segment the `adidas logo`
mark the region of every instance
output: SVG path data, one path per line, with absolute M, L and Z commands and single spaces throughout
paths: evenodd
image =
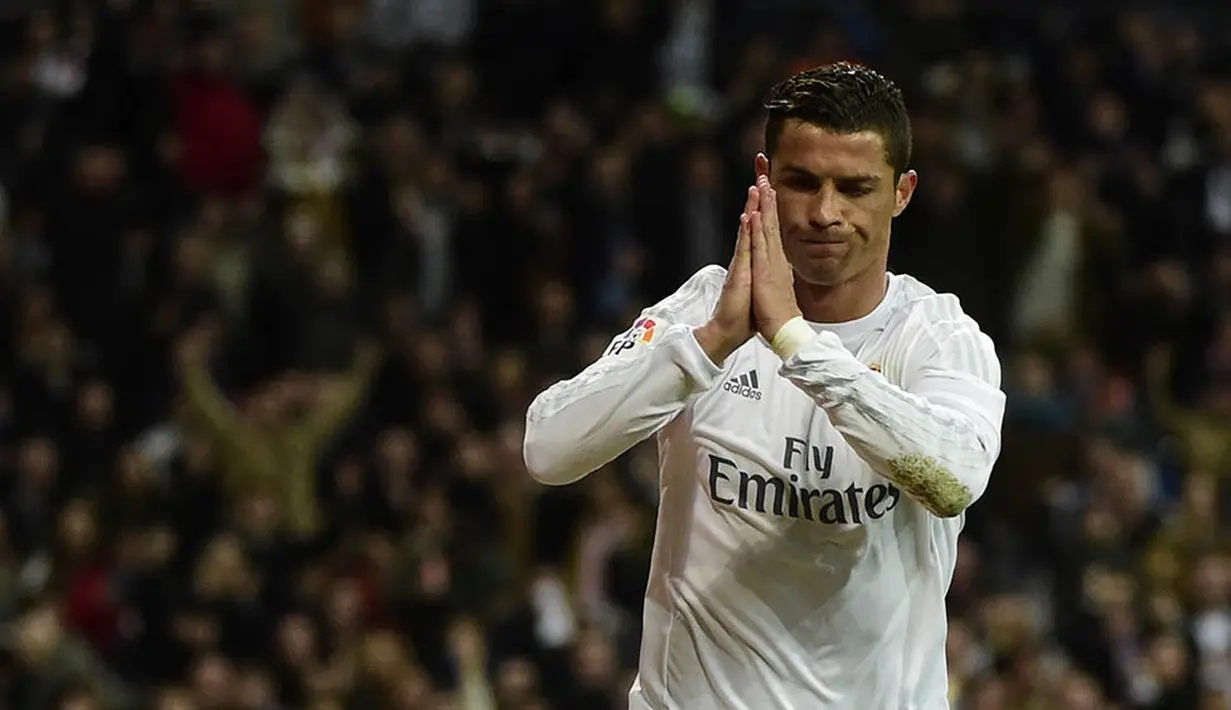
M 722 389 L 727 392 L 755 401 L 762 400 L 762 393 L 759 388 L 758 376 L 755 369 L 736 377 L 732 377 L 723 384 Z

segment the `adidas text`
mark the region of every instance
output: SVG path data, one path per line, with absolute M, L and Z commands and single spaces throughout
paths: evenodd
M 757 372 L 754 370 L 738 377 L 731 378 L 723 383 L 723 390 L 754 401 L 758 401 L 762 399 L 762 393 L 759 388 Z

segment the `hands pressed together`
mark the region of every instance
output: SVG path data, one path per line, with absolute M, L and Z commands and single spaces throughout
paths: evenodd
M 785 255 L 781 238 L 775 191 L 769 183 L 766 158 L 762 155 L 758 157 L 757 184 L 749 188 L 744 212 L 741 216 L 736 248 L 718 304 L 710 321 L 696 330 L 698 342 L 714 362 L 719 364 L 755 334 L 759 333 L 768 341 L 772 341 L 786 323 L 801 315 L 794 292 L 793 271 Z

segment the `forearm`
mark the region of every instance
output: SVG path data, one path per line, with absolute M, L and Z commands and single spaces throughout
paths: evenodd
M 191 412 L 216 435 L 223 437 L 227 442 L 239 436 L 242 429 L 239 412 L 226 398 L 215 383 L 204 363 L 192 362 L 181 365 L 180 380 L 185 400 Z
M 958 397 L 949 400 L 942 394 L 909 393 L 856 360 L 831 333 L 822 333 L 784 362 L 781 373 L 808 394 L 826 411 L 832 424 L 862 459 L 915 500 L 941 518 L 957 516 L 984 491 L 999 450 L 998 423 L 987 421 L 956 406 Z M 975 382 L 965 383 L 955 380 L 957 386 L 986 386 Z
M 463 665 L 459 672 L 458 695 L 458 702 L 461 710 L 496 710 L 495 695 L 483 666 L 477 663 Z
M 557 383 L 536 397 L 527 414 L 524 453 L 528 470 L 535 479 L 549 485 L 566 485 L 597 469 L 662 428 L 683 410 L 690 397 L 708 388 L 721 372 L 708 358 L 687 324 L 670 327 L 655 346 L 631 358 L 606 357 L 591 365 L 574 378 Z
M 337 431 L 361 406 L 367 393 L 373 374 L 373 367 L 366 365 L 357 365 L 337 385 L 325 400 L 307 421 L 304 430 L 309 440 L 308 445 L 313 448 L 318 448 L 335 435 Z

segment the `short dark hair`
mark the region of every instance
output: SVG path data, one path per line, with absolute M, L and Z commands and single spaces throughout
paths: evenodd
M 776 149 L 785 123 L 788 119 L 797 119 L 843 135 L 871 130 L 881 135 L 885 145 L 887 163 L 892 166 L 896 177 L 906 171 L 910 161 L 912 149 L 912 131 L 902 92 L 895 83 L 867 66 L 846 62 L 837 62 L 801 72 L 779 83 L 772 88 L 764 106 L 768 113 L 765 131 L 765 149 L 771 157 Z

